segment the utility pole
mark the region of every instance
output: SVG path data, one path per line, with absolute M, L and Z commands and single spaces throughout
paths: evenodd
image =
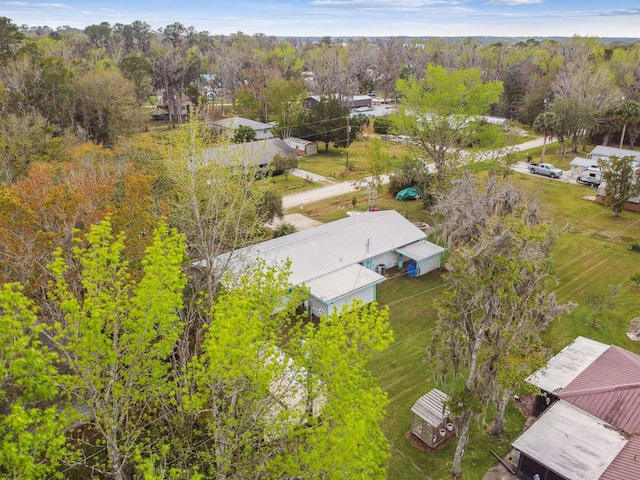
M 348 114 L 347 117 L 347 134 L 346 155 L 346 168 L 348 171 L 349 161 L 349 150 L 348 150 L 350 142 L 350 114 Z

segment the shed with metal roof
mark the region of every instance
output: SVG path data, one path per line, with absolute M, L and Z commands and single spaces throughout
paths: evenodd
M 537 473 L 541 479 L 568 480 L 597 480 L 613 461 L 627 443 L 627 437 L 606 422 L 564 401 L 560 401 L 555 403 L 511 444 L 520 452 L 520 456 L 518 468 L 521 478 L 531 478 Z
M 433 448 L 455 436 L 454 429 L 454 425 L 449 418 L 449 410 L 446 403 L 450 401 L 450 397 L 443 392 L 437 389 L 433 389 L 418 399 L 411 408 L 412 415 L 411 424 L 411 433 L 428 446 Z

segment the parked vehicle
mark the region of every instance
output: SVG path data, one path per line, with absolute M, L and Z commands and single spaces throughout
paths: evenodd
M 595 167 L 589 167 L 580 173 L 577 179 L 578 182 L 596 186 L 600 185 L 602 182 L 602 177 L 600 169 Z
M 545 175 L 554 178 L 558 178 L 563 175 L 563 171 L 555 167 L 554 165 L 546 163 L 536 164 L 531 162 L 529 165 L 530 173 L 535 174 Z

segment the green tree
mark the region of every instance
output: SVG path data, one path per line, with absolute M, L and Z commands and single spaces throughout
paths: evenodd
M 0 286 L 0 477 L 15 479 L 36 479 L 51 478 L 62 460 L 70 453 L 66 443 L 65 430 L 70 426 L 73 416 L 62 396 L 61 387 L 61 377 L 56 368 L 56 355 L 42 344 L 39 338 L 44 326 L 38 323 L 36 306 L 23 295 L 21 285 L 8 283 Z
M 348 125 L 347 117 L 349 113 L 348 109 L 342 106 L 337 98 L 333 97 L 323 97 L 318 104 L 311 107 L 302 118 L 299 123 L 303 125 L 296 129 L 296 136 L 315 141 L 324 142 L 325 146 L 325 152 L 328 151 L 329 144 L 333 143 L 335 147 L 348 147 L 347 141 Z M 352 134 L 349 139 L 352 140 L 354 136 Z
M 201 354 L 195 357 L 188 370 L 192 393 L 186 401 L 186 411 L 198 417 L 197 431 L 202 431 L 209 444 L 194 456 L 201 472 L 211 472 L 212 478 L 295 478 L 301 476 L 316 478 L 384 478 L 388 448 L 380 428 L 387 397 L 374 383 L 365 367 L 374 352 L 384 349 L 392 340 L 386 310 L 381 310 L 374 304 L 366 306 L 355 304 L 320 320 L 319 325 L 291 322 L 292 314 L 306 295 L 304 290 L 289 287 L 287 267 L 276 270 L 259 265 L 240 278 L 228 279 L 228 288 L 221 293 L 211 312 Z M 286 331 L 287 342 L 281 341 Z M 286 295 L 288 303 L 281 303 Z
M 190 258 L 201 261 L 201 274 L 194 284 L 196 289 L 201 288 L 206 292 L 207 305 L 214 301 L 222 279 L 229 267 L 230 256 L 222 260 L 222 255 L 253 243 L 256 237 L 263 233 L 262 225 L 269 217 L 265 212 L 274 212 L 270 209 L 264 210 L 260 207 L 269 183 L 263 181 L 256 171 L 247 171 L 240 174 L 231 166 L 226 163 L 221 165 L 207 155 L 206 135 L 208 130 L 197 122 L 192 122 L 188 127 L 183 128 L 175 140 L 168 157 L 167 170 L 172 181 L 171 218 L 177 228 L 186 235 L 188 253 Z
M 233 141 L 236 143 L 243 143 L 250 142 L 255 140 L 257 135 L 255 130 L 247 125 L 242 125 L 235 129 L 233 137 Z
M 622 130 L 619 147 L 622 148 L 628 124 L 634 124 L 640 121 L 640 103 L 632 100 L 623 100 L 622 102 L 613 108 L 612 112 L 613 119 L 622 125 Z
M 544 158 L 547 140 L 549 138 L 557 135 L 560 128 L 560 124 L 558 118 L 554 112 L 545 112 L 547 113 L 542 113 L 537 116 L 533 124 L 534 132 L 544 136 L 540 162 L 544 162 Z
M 619 217 L 624 205 L 630 198 L 640 195 L 640 169 L 635 169 L 634 156 L 617 157 L 613 156 L 606 160 L 600 160 L 598 163 L 601 169 L 606 199 L 606 205 L 612 208 L 613 216 Z
M 473 129 L 468 127 L 470 121 L 488 113 L 491 105 L 498 102 L 503 89 L 502 82 L 494 81 L 483 84 L 480 69 L 463 69 L 450 71 L 440 66 L 430 65 L 426 68 L 424 80 L 398 80 L 397 89 L 402 96 L 401 113 L 396 118 L 396 126 L 399 132 L 411 136 L 422 148 L 426 156 L 434 161 L 439 181 L 443 179 L 457 161 L 456 154 L 469 145 L 474 133 Z
M 4 65 L 8 60 L 14 56 L 16 48 L 22 41 L 24 39 L 24 35 L 18 28 L 9 18 L 0 15 L 0 66 Z
M 147 102 L 151 91 L 149 80 L 149 65 L 144 57 L 136 55 L 129 55 L 121 60 L 119 66 L 123 76 L 133 83 L 138 106 L 139 106 Z
M 137 106 L 133 85 L 117 71 L 96 71 L 88 73 L 77 79 L 75 85 L 78 102 L 77 109 L 78 122 L 85 130 L 89 138 L 98 143 L 113 147 L 119 135 L 142 129 L 143 120 L 142 113 Z
M 302 111 L 302 101 L 306 93 L 306 88 L 303 82 L 296 80 L 276 80 L 268 85 L 265 98 L 268 103 L 268 109 L 270 114 L 274 116 L 277 123 L 277 132 L 283 138 L 290 137 L 291 133 L 292 127 Z
M 284 155 L 276 154 L 273 159 L 274 169 L 274 174 L 281 173 L 285 175 L 285 179 L 288 179 L 288 176 L 291 170 L 298 168 L 298 157 L 294 154 Z
M 106 48 L 112 32 L 110 26 L 108 22 L 103 22 L 99 24 L 95 24 L 88 26 L 84 29 L 84 33 L 95 46 L 96 48 L 100 48 L 102 49 Z
M 122 234 L 114 238 L 109 219 L 94 227 L 73 250 L 74 264 L 79 265 L 81 291 L 72 288 L 67 278 L 71 275 L 70 266 L 59 251 L 50 268 L 54 278 L 51 295 L 63 315 L 56 327 L 56 345 L 70 372 L 64 379 L 64 388 L 74 396 L 76 402 L 88 408 L 91 423 L 106 449 L 107 459 L 103 465 L 97 456 L 95 468 L 106 469 L 117 480 L 128 478 L 145 426 L 165 408 L 169 407 L 174 389 L 169 374 L 170 364 L 167 360 L 172 354 L 182 327 L 177 311 L 182 305 L 182 293 L 187 281 L 180 268 L 184 260 L 184 238 L 161 223 L 155 231 L 153 244 L 147 249 L 143 265 L 143 274 L 139 281 L 133 281 L 127 263 L 121 259 L 125 247 Z

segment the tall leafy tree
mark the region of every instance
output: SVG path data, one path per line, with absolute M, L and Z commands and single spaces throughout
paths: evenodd
M 70 452 L 66 444 L 65 430 L 71 425 L 73 416 L 61 394 L 61 376 L 57 371 L 55 354 L 42 344 L 39 337 L 43 330 L 43 325 L 38 323 L 36 306 L 22 293 L 21 285 L 8 283 L 0 286 L 0 474 L 3 478 L 20 479 L 38 479 L 51 478 L 62 461 Z
M 8 18 L 0 15 L 0 66 L 5 64 L 7 60 L 13 57 L 18 46 L 24 38 L 24 34 L 20 32 L 17 26 Z
M 492 104 L 497 103 L 503 90 L 502 82 L 496 81 L 483 83 L 479 69 L 464 69 L 449 71 L 442 67 L 431 64 L 426 68 L 424 80 L 419 81 L 412 79 L 398 81 L 397 88 L 403 98 L 401 113 L 396 119 L 398 131 L 411 136 L 421 147 L 426 155 L 434 161 L 439 179 L 443 179 L 456 161 L 456 155 L 469 144 L 475 129 L 468 128 L 469 122 L 481 115 L 487 114 Z
M 533 124 L 534 132 L 544 136 L 540 162 L 544 162 L 544 158 L 547 141 L 550 137 L 557 135 L 560 129 L 560 123 L 557 116 L 554 112 L 544 112 L 537 116 Z
M 612 109 L 612 118 L 622 125 L 622 130 L 619 147 L 622 148 L 624 142 L 624 138 L 629 124 L 637 124 L 640 120 L 640 103 L 632 100 L 624 100 Z
M 347 118 L 349 114 L 349 110 L 341 105 L 339 99 L 334 96 L 322 97 L 318 104 L 314 105 L 302 116 L 300 121 L 301 125 L 294 130 L 296 136 L 307 139 L 325 143 L 325 151 L 328 151 L 329 144 L 333 143 L 335 147 L 348 147 L 347 143 L 348 131 Z M 350 135 L 349 141 L 353 139 L 353 135 Z
M 274 116 L 277 123 L 277 130 L 280 136 L 284 138 L 291 136 L 292 127 L 302 111 L 302 102 L 303 98 L 306 93 L 306 87 L 301 81 L 295 80 L 277 80 L 268 85 L 265 99 L 268 103 L 268 107 L 270 114 Z
M 635 168 L 634 156 L 618 157 L 612 156 L 608 160 L 599 162 L 602 174 L 606 199 L 606 204 L 612 208 L 613 215 L 617 217 L 619 216 L 626 202 L 632 197 L 640 195 L 640 169 Z
M 127 263 L 122 260 L 124 241 L 122 235 L 114 237 L 109 219 L 93 227 L 72 252 L 79 267 L 81 291 L 77 291 L 67 279 L 71 268 L 59 252 L 50 269 L 55 279 L 51 294 L 60 309 L 61 317 L 56 327 L 56 346 L 69 369 L 69 375 L 65 376 L 64 386 L 74 397 L 78 404 L 86 407 L 90 413 L 86 422 L 93 426 L 106 449 L 106 462 L 102 464 L 98 455 L 94 468 L 108 472 L 117 480 L 129 479 L 140 439 L 148 423 L 170 406 L 172 386 L 169 376 L 170 364 L 167 360 L 172 354 L 182 326 L 178 312 L 182 304 L 182 293 L 187 281 L 180 268 L 184 260 L 184 238 L 161 223 L 155 231 L 153 244 L 147 249 L 143 265 L 143 274 L 139 281 L 133 281 Z
M 119 135 L 133 132 L 142 128 L 143 119 L 142 114 L 137 105 L 133 84 L 126 80 L 118 71 L 95 71 L 86 74 L 76 80 L 75 84 L 78 101 L 77 112 L 78 122 L 85 130 L 89 138 L 97 143 L 109 146 L 114 145 Z

